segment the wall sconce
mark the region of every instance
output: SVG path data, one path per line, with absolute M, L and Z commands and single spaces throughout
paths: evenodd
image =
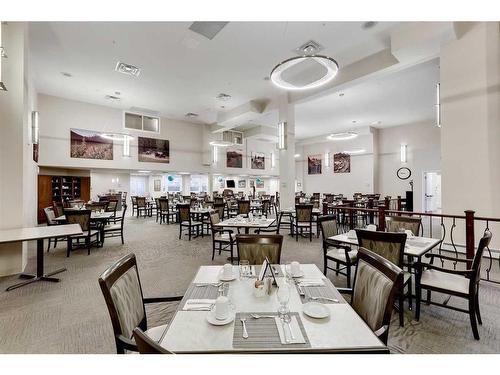
M 329 168 L 330 166 L 330 152 L 326 152 L 324 156 L 324 163 L 326 168 Z
M 132 137 L 125 135 L 124 134 L 123 141 L 123 156 L 125 157 L 129 157 L 131 156 L 130 151 L 130 142 L 132 138 Z
M 271 154 L 271 168 L 275 168 L 275 155 L 272 151 Z
M 400 147 L 400 157 L 401 163 L 406 163 L 407 161 L 407 145 L 405 144 L 401 144 Z
M 440 83 L 437 83 L 436 86 L 436 125 L 437 127 L 441 127 L 441 117 L 440 98 Z
M 2 58 L 6 58 L 7 56 L 5 53 L 5 51 L 2 42 L 2 21 L 0 21 L 0 91 L 7 91 L 7 89 L 2 79 Z
M 39 142 L 39 112 L 37 111 L 32 111 L 31 116 L 31 138 L 32 144 L 38 144 Z
M 280 122 L 278 125 L 278 149 L 281 150 L 286 150 L 287 148 L 287 144 L 286 146 L 287 140 L 287 123 L 285 122 Z
M 217 146 L 213 146 L 212 155 L 213 163 L 215 166 L 218 162 L 218 150 Z

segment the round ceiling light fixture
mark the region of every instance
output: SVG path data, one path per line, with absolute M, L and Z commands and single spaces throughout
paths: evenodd
M 218 140 L 216 141 L 211 141 L 210 144 L 211 146 L 222 147 L 229 147 L 233 145 L 233 143 L 228 141 Z
M 327 138 L 327 139 L 335 141 L 348 140 L 356 138 L 359 135 L 355 132 L 353 132 L 349 131 L 349 132 L 336 133 L 330 134 Z

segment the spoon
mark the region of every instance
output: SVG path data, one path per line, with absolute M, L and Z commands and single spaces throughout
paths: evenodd
M 242 318 L 239 320 L 241 320 L 243 327 L 243 332 L 242 336 L 245 340 L 246 339 L 249 337 L 246 327 L 246 318 Z
M 267 318 L 273 318 L 274 320 L 275 316 L 269 315 L 263 315 L 255 314 L 251 314 L 251 315 L 254 319 Z

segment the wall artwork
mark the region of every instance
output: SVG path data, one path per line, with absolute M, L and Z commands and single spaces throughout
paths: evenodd
M 350 173 L 350 160 L 351 156 L 349 154 L 343 153 L 338 153 L 334 154 L 334 173 Z
M 257 178 L 255 181 L 255 187 L 258 188 L 264 188 L 264 180 L 260 178 Z
M 308 155 L 308 174 L 320 174 L 323 172 L 321 171 L 322 165 L 322 157 L 321 153 L 316 155 Z
M 251 169 L 265 169 L 265 154 L 260 152 L 252 152 L 251 155 Z
M 246 188 L 246 180 L 239 180 L 238 183 L 238 187 L 239 189 L 243 189 Z
M 242 164 L 243 158 L 242 150 L 236 149 L 228 149 L 226 155 L 227 155 L 227 159 L 226 166 L 229 168 L 242 168 Z
M 150 138 L 142 137 L 138 137 L 138 161 L 141 162 L 169 163 L 169 140 Z
M 249 182 L 249 186 L 250 188 L 254 188 L 255 186 L 255 181 L 254 180 L 250 180 Z
M 160 179 L 156 179 L 155 181 L 154 179 L 154 191 L 156 192 L 160 192 L 161 190 L 161 181 Z
M 104 160 L 113 160 L 113 140 L 103 137 L 103 133 L 95 131 L 78 129 L 70 129 L 70 154 L 71 158 L 95 159 Z

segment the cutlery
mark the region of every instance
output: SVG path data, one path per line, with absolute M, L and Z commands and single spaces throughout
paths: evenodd
M 290 333 L 292 341 L 293 340 L 295 340 L 295 337 L 293 333 L 290 321 L 290 319 L 285 322 L 287 323 Z
M 310 296 L 309 298 L 312 300 L 323 300 L 330 301 L 335 303 L 339 303 L 339 300 L 337 299 L 327 297 L 317 296 Z
M 286 343 L 290 343 L 290 340 L 287 335 L 285 327 L 285 324 L 283 319 L 281 319 L 281 321 L 283 333 L 285 340 Z
M 245 340 L 246 339 L 249 337 L 246 327 L 246 318 L 242 318 L 239 320 L 241 320 L 243 327 L 243 332 L 242 336 Z
M 254 319 L 267 318 L 273 318 L 274 320 L 275 316 L 269 315 L 263 315 L 255 314 L 251 314 L 251 315 Z
M 215 283 L 204 283 L 196 284 L 196 287 L 200 287 L 213 286 L 218 287 L 224 283 L 222 282 L 217 282 Z
M 209 307 L 189 307 L 189 305 L 186 309 L 186 311 L 211 311 L 211 308 Z

